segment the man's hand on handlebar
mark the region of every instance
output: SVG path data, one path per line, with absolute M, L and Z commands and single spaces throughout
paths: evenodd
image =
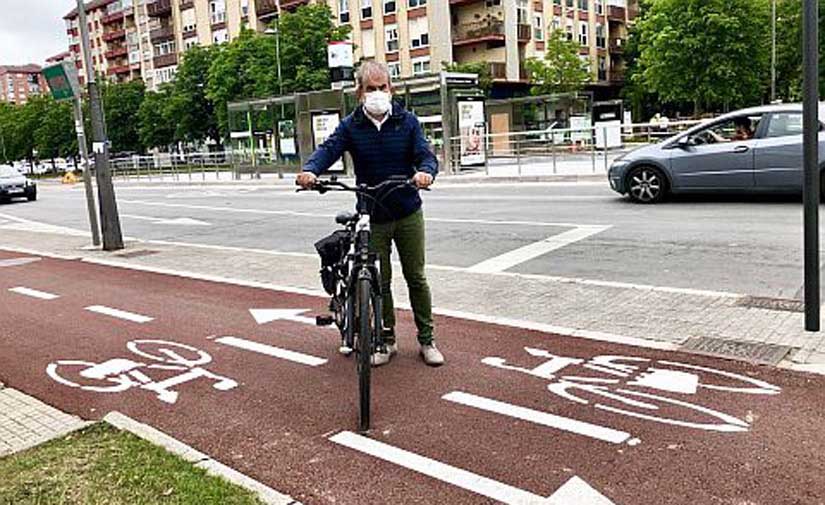
M 420 189 L 425 189 L 432 185 L 433 181 L 433 176 L 428 173 L 424 172 L 416 172 L 411 181 Z
M 296 184 L 304 189 L 310 189 L 316 184 L 317 178 L 315 174 L 311 172 L 305 171 L 298 174 L 296 180 Z

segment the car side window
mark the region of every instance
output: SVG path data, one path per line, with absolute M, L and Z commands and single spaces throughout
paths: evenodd
M 694 135 L 692 139 L 695 145 L 745 141 L 754 138 L 762 117 L 761 115 L 751 115 L 749 116 L 738 116 L 730 119 L 710 126 Z
M 771 138 L 800 135 L 803 135 L 803 115 L 800 113 L 776 113 L 771 116 L 767 131 L 766 137 Z

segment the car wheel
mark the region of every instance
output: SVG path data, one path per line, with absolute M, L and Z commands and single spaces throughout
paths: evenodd
M 628 194 L 633 201 L 639 203 L 650 204 L 659 202 L 663 200 L 667 193 L 667 180 L 659 169 L 647 166 L 640 166 L 632 169 L 627 177 L 627 182 Z
M 27 193 L 26 197 L 28 201 L 35 201 L 37 198 L 37 193 L 36 189 Z

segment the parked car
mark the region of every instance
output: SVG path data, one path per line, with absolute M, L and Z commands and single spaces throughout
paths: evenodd
M 36 200 L 37 196 L 37 188 L 36 184 L 28 179 L 12 166 L 4 165 L 0 165 L 0 201 L 7 202 L 14 198 L 26 198 L 30 201 Z
M 781 104 L 744 109 L 714 118 L 656 144 L 642 147 L 617 158 L 609 168 L 608 177 L 611 189 L 640 203 L 657 203 L 670 194 L 694 192 L 749 192 L 798 193 L 802 191 L 803 175 L 803 110 L 801 104 Z M 825 117 L 825 103 L 821 103 L 819 109 L 820 126 L 819 141 L 819 170 L 825 169 L 825 133 L 822 122 Z M 750 130 L 750 135 L 744 133 L 747 126 Z

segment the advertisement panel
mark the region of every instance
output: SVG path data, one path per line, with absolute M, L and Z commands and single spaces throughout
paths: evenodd
M 319 113 L 312 116 L 312 125 L 314 148 L 318 147 L 329 137 L 334 133 L 340 122 L 340 117 L 338 113 Z M 329 171 L 334 172 L 344 172 L 343 160 L 339 159 L 330 167 Z
M 458 112 L 458 124 L 460 139 L 460 165 L 464 166 L 483 165 L 486 161 L 486 155 L 484 145 L 484 137 L 486 130 L 485 109 L 484 102 L 480 100 L 460 100 L 457 102 Z

